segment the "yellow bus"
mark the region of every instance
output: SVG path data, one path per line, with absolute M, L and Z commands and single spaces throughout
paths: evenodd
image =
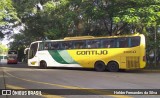
M 70 37 L 67 37 L 63 39 L 59 40 L 54 40 L 36 41 L 31 43 L 28 54 L 28 65 L 31 66 L 39 66 L 40 68 L 55 67 L 76 67 L 89 68 L 93 68 L 97 71 L 103 71 L 107 70 L 113 72 L 119 71 L 119 69 L 139 69 L 144 68 L 146 64 L 145 55 L 145 36 L 142 34 L 136 34 L 132 35 L 120 36 L 98 37 L 88 36 Z

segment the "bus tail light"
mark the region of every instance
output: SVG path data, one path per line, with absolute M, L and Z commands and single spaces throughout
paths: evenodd
M 146 61 L 146 56 L 143 56 L 143 61 Z

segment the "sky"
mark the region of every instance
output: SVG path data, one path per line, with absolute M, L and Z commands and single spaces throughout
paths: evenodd
M 12 36 L 14 34 L 22 33 L 20 31 L 20 30 L 24 30 L 24 24 L 22 24 L 22 25 L 15 28 L 13 28 L 13 34 L 9 35 Z M 10 44 L 8 43 L 13 41 L 13 39 L 9 39 L 8 35 L 7 37 L 6 35 L 5 37 L 1 42 L 2 44 L 7 46 L 7 44 Z
M 6 45 L 10 42 L 14 40 L 12 39 L 13 40 L 8 40 L 6 36 L 5 37 L 2 41 L 3 46 L 4 45 Z

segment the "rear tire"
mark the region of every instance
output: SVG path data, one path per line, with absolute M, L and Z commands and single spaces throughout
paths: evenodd
M 100 61 L 97 61 L 94 66 L 94 69 L 99 72 L 105 71 L 106 69 L 106 64 L 105 66 L 104 62 Z
M 111 72 L 118 72 L 119 70 L 119 66 L 117 62 L 109 62 L 107 65 L 107 70 Z
M 47 67 L 47 63 L 45 61 L 41 61 L 40 64 L 40 68 L 42 69 L 46 69 Z

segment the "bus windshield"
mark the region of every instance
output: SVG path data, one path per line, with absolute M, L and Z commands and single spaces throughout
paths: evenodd
M 8 50 L 8 54 L 17 54 L 17 51 L 11 51 L 13 50 L 9 51 Z

